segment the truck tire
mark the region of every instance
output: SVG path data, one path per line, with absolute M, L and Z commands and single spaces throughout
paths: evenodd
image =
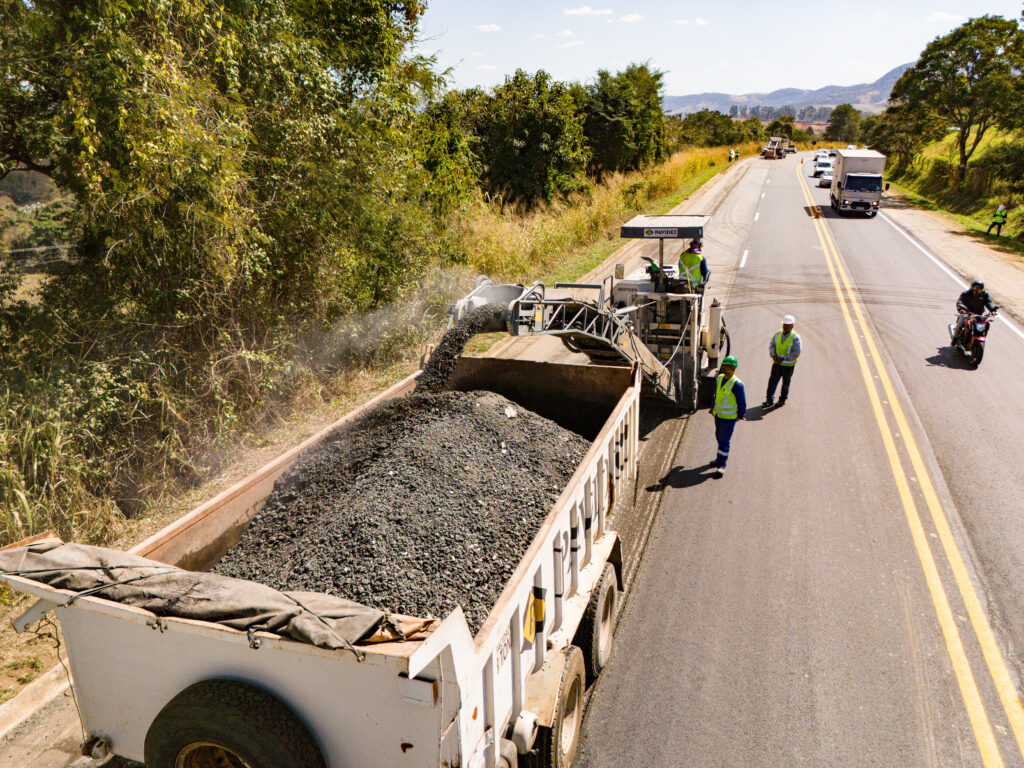
M 534 751 L 524 757 L 523 763 L 528 768 L 570 768 L 575 761 L 583 715 L 583 702 L 585 686 L 585 672 L 583 654 L 577 646 L 570 646 L 565 657 L 556 703 L 553 727 L 541 727 L 537 735 Z
M 251 685 L 233 680 L 206 680 L 186 688 L 167 703 L 154 720 L 146 735 L 144 750 L 146 768 L 321 768 L 325 768 L 325 763 L 315 742 L 306 728 L 290 709 L 269 693 Z
M 614 632 L 619 603 L 618 581 L 613 564 L 605 564 L 602 575 L 592 594 L 576 634 L 576 642 L 583 655 L 588 681 L 593 682 L 607 663 L 614 647 Z

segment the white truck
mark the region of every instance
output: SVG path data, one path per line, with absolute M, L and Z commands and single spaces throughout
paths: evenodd
M 884 155 L 874 150 L 847 149 L 836 150 L 835 164 L 830 192 L 831 206 L 840 215 L 853 212 L 859 212 L 873 218 L 877 213 L 883 189 L 883 176 L 886 160 Z
M 582 720 L 586 675 L 595 675 L 610 655 L 622 577 L 620 541 L 608 518 L 615 502 L 631 499 L 639 448 L 641 376 L 638 367 L 557 364 L 505 359 L 462 357 L 448 383 L 448 389 L 493 391 L 593 439 L 591 447 L 546 517 L 480 630 L 473 636 L 460 607 L 433 624 L 424 637 L 331 650 L 261 631 L 249 633 L 207 621 L 163 616 L 93 594 L 57 588 L 12 571 L 0 572 L 0 582 L 38 599 L 14 624 L 21 631 L 52 609 L 60 620 L 84 734 L 83 753 L 98 759 L 112 754 L 146 763 L 147 768 L 518 768 L 568 768 L 574 760 Z M 235 544 L 280 477 L 298 456 L 340 425 L 386 399 L 406 396 L 416 385 L 417 373 L 132 549 L 133 554 L 196 571 L 207 570 Z M 177 740 L 170 759 L 151 760 L 151 744 Z

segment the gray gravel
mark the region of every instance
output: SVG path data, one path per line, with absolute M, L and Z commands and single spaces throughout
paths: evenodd
M 457 322 L 448 330 L 432 353 L 423 372 L 418 379 L 416 391 L 439 391 L 443 389 L 455 367 L 458 356 L 472 336 L 497 326 L 504 327 L 503 320 L 506 306 L 498 304 L 489 304 L 478 308 Z
M 590 446 L 584 438 L 491 392 L 419 392 L 385 403 L 328 436 L 279 479 L 270 498 L 240 541 L 213 570 L 217 573 L 256 581 L 278 589 L 325 592 L 393 612 L 422 617 L 447 615 L 457 604 L 463 607 L 473 633 L 477 632 L 550 508 Z

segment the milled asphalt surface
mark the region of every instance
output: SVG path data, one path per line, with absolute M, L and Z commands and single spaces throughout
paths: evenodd
M 712 417 L 698 413 L 689 424 L 672 470 L 661 479 L 666 495 L 617 633 L 617 651 L 591 693 L 578 766 L 964 766 L 1024 764 L 948 563 L 924 507 L 918 480 L 911 471 L 910 494 L 922 511 L 924 531 L 1002 762 L 983 761 L 867 393 L 824 256 L 796 176 L 797 158 L 759 162 L 743 184 L 756 187 L 756 204 L 744 210 L 750 233 L 733 253 L 726 314 L 749 404 L 748 420 L 737 426 L 727 475 L 717 481 L 705 467 L 715 451 Z M 1023 571 L 1018 561 L 1024 538 L 1021 521 L 1022 341 L 998 326 L 980 371 L 950 367 L 943 337 L 959 288 L 883 219 L 826 219 L 864 301 L 900 397 L 972 577 L 1003 649 L 1024 647 L 1018 624 Z M 765 411 L 760 406 L 770 367 L 767 344 L 785 313 L 794 313 L 805 347 L 786 407 Z M 1008 651 L 1010 675 L 1016 680 L 1015 654 Z M 828 192 L 813 190 L 814 199 L 825 205 Z

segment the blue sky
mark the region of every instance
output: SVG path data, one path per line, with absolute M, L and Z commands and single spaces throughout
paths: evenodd
M 848 85 L 873 81 L 893 67 L 916 59 L 924 45 L 969 18 L 990 13 L 1019 19 L 1022 0 L 860 0 L 856 3 L 795 0 L 786 3 L 743 0 L 716 2 L 632 0 L 628 3 L 593 1 L 556 3 L 533 0 L 430 0 L 420 27 L 419 52 L 436 54 L 441 67 L 452 67 L 453 87 L 494 86 L 519 67 L 532 72 L 543 68 L 560 80 L 590 81 L 598 69 L 620 70 L 632 62 L 648 62 L 665 72 L 666 96 L 716 90 L 735 94 L 791 87 L 814 89 L 829 84 Z

